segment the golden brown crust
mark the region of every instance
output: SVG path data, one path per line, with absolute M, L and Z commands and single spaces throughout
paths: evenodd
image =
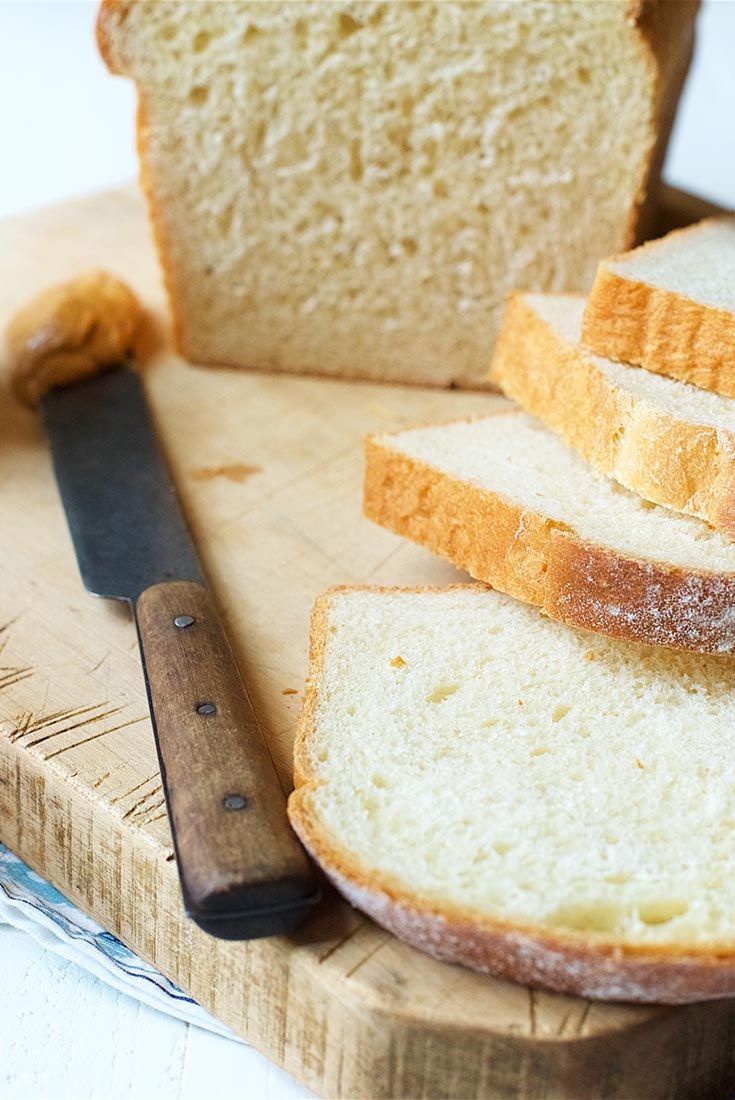
M 698 302 L 681 294 L 645 283 L 612 270 L 607 261 L 600 264 L 584 315 L 582 341 L 597 354 L 642 367 L 650 371 L 684 381 L 729 397 L 735 397 L 735 359 L 731 351 L 735 343 L 735 314 Z M 660 247 L 660 241 L 643 247 L 642 252 Z M 697 230 L 693 228 L 676 231 L 672 237 Z
M 611 937 L 545 929 L 540 926 L 514 924 L 489 917 L 486 913 L 420 896 L 405 887 L 394 878 L 366 865 L 356 853 L 343 849 L 316 817 L 310 795 L 317 783 L 310 764 L 309 743 L 315 729 L 319 684 L 328 646 L 330 605 L 335 594 L 349 589 L 332 589 L 317 600 L 312 618 L 310 671 L 298 726 L 295 755 L 295 789 L 288 802 L 289 819 L 301 840 L 338 889 L 353 903 L 394 934 L 426 953 L 513 981 L 592 998 L 668 1004 L 678 1004 L 735 995 L 735 948 L 730 944 L 678 948 L 673 946 L 623 944 Z M 391 593 L 427 591 L 423 589 L 383 589 Z M 358 591 L 378 591 L 382 589 L 354 586 Z
M 124 75 L 114 51 L 114 31 L 120 27 L 126 20 L 134 0 L 102 0 L 98 11 L 95 30 L 97 45 L 103 60 L 111 73 Z
M 131 290 L 121 281 L 103 271 L 95 270 L 49 288 L 24 305 L 11 319 L 6 332 L 8 348 L 13 366 L 11 380 L 16 397 L 28 404 L 35 404 L 48 390 L 76 382 L 121 361 L 132 347 L 142 316 L 140 304 Z
M 735 651 L 735 574 L 677 568 L 662 562 L 627 557 L 609 547 L 587 543 L 574 529 L 493 492 L 455 478 L 391 448 L 389 437 L 367 439 L 363 512 L 369 519 L 435 552 L 480 581 L 540 608 L 552 617 L 571 626 L 634 642 L 717 654 Z
M 142 89 L 137 86 L 136 137 L 136 145 L 139 161 L 139 183 L 147 205 L 152 233 L 159 258 L 162 276 L 170 307 L 172 326 L 172 340 L 175 348 L 183 357 L 193 362 L 199 361 L 186 344 L 184 319 L 179 307 L 179 297 L 175 283 L 175 267 L 168 262 L 168 258 L 172 251 L 167 235 L 163 211 L 156 198 L 149 163 L 147 133 L 149 125 L 147 103 Z M 121 0 L 106 0 L 106 2 L 116 4 Z
M 595 468 L 648 500 L 703 519 L 730 537 L 735 539 L 735 432 L 683 420 L 618 387 L 580 347 L 565 343 L 527 303 L 523 295 L 511 294 L 495 353 L 489 377 L 530 413 L 539 417 Z
M 331 588 L 316 599 L 312 612 L 310 630 L 309 674 L 306 682 L 294 745 L 294 787 L 297 788 L 309 782 L 310 769 L 308 761 L 307 743 L 309 732 L 315 727 L 315 718 L 318 699 L 318 681 L 323 669 L 326 653 L 329 608 L 332 596 L 339 589 Z

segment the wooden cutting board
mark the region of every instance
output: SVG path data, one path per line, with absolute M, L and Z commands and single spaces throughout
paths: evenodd
M 271 1058 L 321 1095 L 342 1097 L 695 1098 L 724 1098 L 735 1085 L 735 1001 L 673 1009 L 607 1005 L 537 992 L 438 963 L 403 945 L 331 895 L 297 936 L 237 944 L 211 940 L 184 919 L 132 625 L 124 606 L 91 599 L 82 591 L 42 436 L 33 414 L 15 405 L 3 380 L 0 398 L 0 839 L 102 924 Z M 146 373 L 148 390 L 166 449 L 262 725 L 287 789 L 290 780 L 292 735 L 306 666 L 308 615 L 316 594 L 334 583 L 443 583 L 459 578 L 454 570 L 361 518 L 361 438 L 367 431 L 485 411 L 499 398 L 191 368 L 167 350 L 164 301 L 141 201 L 131 189 L 73 202 L 0 225 L 0 322 L 29 294 L 88 265 L 103 264 L 130 281 L 161 324 L 157 350 Z

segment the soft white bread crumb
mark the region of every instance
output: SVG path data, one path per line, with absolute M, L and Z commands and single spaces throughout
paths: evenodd
M 648 1000 L 684 1000 L 735 992 L 735 685 L 732 660 L 626 645 L 570 629 L 491 589 L 458 587 L 444 590 L 337 590 L 322 598 L 315 611 L 311 672 L 296 752 L 296 789 L 289 815 L 306 844 L 350 897 L 392 929 L 427 951 L 494 972 L 589 995 Z
M 703 305 L 735 312 L 735 219 L 723 218 L 706 220 L 605 262 L 605 266 L 615 274 L 674 292 L 684 298 L 689 298 Z
M 651 504 L 595 471 L 540 423 L 520 412 L 509 413 L 433 427 L 412 429 L 376 438 L 384 445 L 444 471 L 450 476 L 518 502 L 525 510 L 536 511 L 576 531 L 582 540 L 596 543 L 622 555 L 692 570 L 735 572 L 735 545 L 702 522 Z
M 735 218 L 707 219 L 690 228 L 680 230 L 629 253 L 601 263 L 585 312 L 582 341 L 596 352 L 733 397 L 735 385 Z
M 732 539 L 735 535 L 735 400 L 633 366 L 594 355 L 580 345 L 584 298 L 572 295 L 517 294 L 509 299 L 504 325 L 494 354 L 490 376 L 507 394 L 549 426 L 596 468 L 647 500 L 703 519 Z
M 626 362 L 618 362 L 590 353 L 588 357 L 595 367 L 617 388 L 687 423 L 725 429 L 729 432 L 735 430 L 735 400 L 708 392 L 691 385 L 683 385 L 674 380 L 636 369 Z M 526 294 L 525 302 L 569 345 L 580 345 L 585 302 L 583 297 L 567 295 Z
M 181 349 L 192 359 L 251 367 L 436 383 L 483 384 L 506 289 L 514 285 L 566 289 L 590 286 L 598 259 L 633 243 L 650 172 L 656 171 L 691 51 L 694 3 L 571 2 L 340 2 L 107 3 L 100 14 L 100 43 L 110 67 L 135 79 L 139 96 L 139 148 Z
M 653 505 L 597 472 L 542 424 L 519 411 L 508 410 L 475 420 L 406 430 L 370 438 L 366 446 L 365 511 L 368 517 L 444 556 L 479 580 L 535 604 L 565 622 L 629 640 L 711 652 L 735 650 L 735 546 L 701 521 Z

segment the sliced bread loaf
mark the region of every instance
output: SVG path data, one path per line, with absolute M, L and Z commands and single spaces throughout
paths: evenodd
M 696 2 L 656 0 L 481 2 L 184 2 L 157 3 L 107 0 L 100 11 L 99 42 L 110 69 L 134 79 L 139 97 L 139 142 L 144 180 L 171 299 L 179 348 L 191 359 L 247 367 L 440 384 L 483 385 L 506 289 L 514 285 L 573 290 L 591 285 L 598 258 L 631 246 L 640 234 L 643 201 L 658 172 L 691 51 Z
M 700 518 L 735 539 L 735 401 L 632 366 L 596 356 L 580 347 L 584 298 L 571 295 L 514 294 L 509 300 L 504 324 L 493 359 L 490 378 L 525 409 L 540 418 L 599 471 L 610 476 L 645 499 Z
M 730 397 L 735 397 L 735 218 L 707 219 L 697 225 L 677 231 L 626 254 L 601 262 L 585 309 L 581 341 L 598 355 L 631 363 Z
M 673 1003 L 735 995 L 735 682 L 732 658 L 686 654 L 620 643 L 568 628 L 501 594 L 477 585 L 438 590 L 335 590 L 318 600 L 313 619 L 311 668 L 296 746 L 296 789 L 289 802 L 290 820 L 304 843 L 346 897 L 395 934 L 434 956 L 518 981 L 591 997 Z
M 368 518 L 434 551 L 480 580 L 537 606 L 563 622 L 627 640 L 707 652 L 726 652 L 735 650 L 735 546 L 701 521 L 653 505 L 601 475 L 539 423 L 517 410 L 478 419 L 372 437 L 367 440 L 364 506 Z

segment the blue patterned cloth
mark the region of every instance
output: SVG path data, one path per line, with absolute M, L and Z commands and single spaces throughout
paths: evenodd
M 29 934 L 43 946 L 78 964 L 115 989 L 181 1020 L 233 1039 L 237 1037 L 152 966 L 140 959 L 119 941 L 71 903 L 55 888 L 0 844 L 0 923 L 8 924 Z

